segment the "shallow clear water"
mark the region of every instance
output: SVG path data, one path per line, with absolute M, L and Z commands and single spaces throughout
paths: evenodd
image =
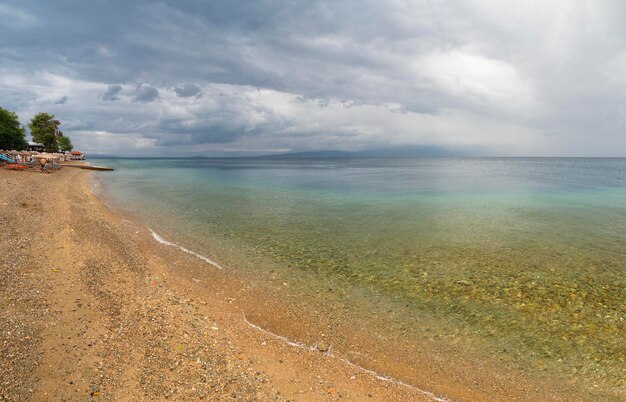
M 582 370 L 599 371 L 609 383 L 619 378 L 623 348 L 626 256 L 626 159 L 531 158 L 459 158 L 331 159 L 243 158 L 239 159 L 108 159 L 97 163 L 114 167 L 116 171 L 100 175 L 117 204 L 138 214 L 159 233 L 165 233 L 180 244 L 234 269 L 276 272 L 295 277 L 303 273 L 322 282 L 328 278 L 378 292 L 407 302 L 417 311 L 449 317 L 460 330 L 515 347 L 513 353 L 567 361 Z

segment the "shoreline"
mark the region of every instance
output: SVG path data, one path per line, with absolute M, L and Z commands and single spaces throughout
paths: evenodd
M 167 236 L 161 238 L 166 243 L 158 243 L 153 231 L 134 218 L 111 210 L 105 201 L 97 197 L 87 182 L 90 173 L 77 169 L 66 169 L 47 176 L 0 171 L 0 178 L 20 195 L 20 186 L 29 186 L 23 196 L 38 194 L 24 206 L 10 204 L 3 198 L 3 222 L 13 216 L 24 216 L 23 224 L 42 225 L 53 234 L 48 238 L 38 238 L 36 233 L 7 228 L 28 251 L 6 254 L 24 263 L 18 269 L 20 276 L 36 278 L 20 284 L 17 276 L 0 300 L 3 306 L 15 305 L 14 318 L 36 335 L 22 338 L 28 344 L 10 346 L 12 341 L 5 339 L 5 351 L 23 352 L 31 346 L 37 353 L 19 363 L 3 361 L 15 367 L 0 378 L 0 384 L 16 383 L 4 376 L 15 375 L 19 384 L 1 386 L 0 395 L 12 399 L 83 399 L 87 396 L 98 396 L 104 399 L 157 399 L 168 397 L 187 399 L 232 399 L 234 393 L 244 400 L 425 400 L 554 399 L 573 399 L 540 383 L 535 389 L 528 380 L 506 390 L 501 380 L 472 387 L 469 383 L 472 377 L 458 378 L 460 372 L 452 367 L 441 373 L 441 367 L 422 367 L 421 381 L 433 387 L 416 386 L 370 368 L 333 353 L 329 346 L 310 345 L 273 331 L 276 311 L 257 305 L 270 302 L 272 295 L 229 270 L 205 269 L 212 260 L 169 241 Z M 10 291 L 21 293 L 34 289 L 44 298 L 31 300 L 25 296 L 24 306 L 11 301 Z M 497 373 L 497 368 L 485 366 L 481 376 L 487 380 Z M 55 312 L 43 318 L 24 313 L 41 309 Z M 257 308 L 249 321 L 246 311 L 256 302 Z M 55 366 L 65 375 L 50 375 L 47 370 Z M 78 329 L 70 343 L 63 335 Z M 81 367 L 78 375 L 72 370 L 77 360 Z M 294 323 L 283 323 L 278 328 L 294 327 Z M 72 189 L 71 195 L 60 190 L 65 186 Z M 4 252 L 12 246 L 3 242 Z M 36 384 L 24 389 L 23 383 Z M 463 370 L 476 369 L 471 364 Z M 46 268 L 52 263 L 60 267 Z

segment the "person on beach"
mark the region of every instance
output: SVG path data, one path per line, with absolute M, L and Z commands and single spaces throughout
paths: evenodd
M 43 159 L 40 159 L 41 171 L 43 173 L 47 173 L 46 163 L 46 159 L 45 158 L 41 158 Z

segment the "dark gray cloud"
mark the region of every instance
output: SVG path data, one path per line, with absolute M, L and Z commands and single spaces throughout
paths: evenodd
M 159 92 L 157 88 L 147 85 L 141 84 L 137 86 L 135 95 L 134 100 L 138 102 L 153 102 L 159 98 Z
M 174 90 L 177 95 L 181 97 L 186 97 L 199 96 L 201 93 L 201 88 L 193 84 L 185 84 L 183 85 L 174 89 Z
M 68 99 L 68 97 L 67 96 L 63 96 L 54 102 L 55 104 L 59 105 L 67 103 Z
M 81 137 L 82 147 L 104 145 L 94 139 L 118 135 L 132 140 L 138 152 L 166 152 L 164 144 L 177 143 L 181 153 L 193 154 L 209 144 L 246 150 L 303 150 L 330 147 L 348 149 L 405 145 L 482 147 L 503 154 L 564 155 L 626 154 L 626 79 L 626 2 L 615 0 L 599 2 L 501 2 L 493 0 L 432 1 L 363 0 L 266 2 L 244 0 L 236 2 L 176 1 L 90 2 L 26 0 L 7 0 L 0 7 L 0 104 L 26 116 L 49 104 L 62 120 L 89 121 L 100 134 Z M 63 98 L 71 100 L 72 108 L 54 103 Z
M 108 101 L 115 101 L 120 99 L 116 96 L 122 89 L 121 85 L 110 85 L 105 93 L 102 95 L 102 99 Z

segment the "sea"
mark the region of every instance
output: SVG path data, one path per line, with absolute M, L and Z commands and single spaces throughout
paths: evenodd
M 306 301 L 326 291 L 325 301 L 345 313 L 341 320 L 359 317 L 360 322 L 380 320 L 385 329 L 408 344 L 418 339 L 481 350 L 487 355 L 495 354 L 524 369 L 559 373 L 610 389 L 625 386 L 623 367 L 626 351 L 626 159 L 613 158 L 331 158 L 259 157 L 249 158 L 102 159 L 96 162 L 116 169 L 97 175 L 114 205 L 139 217 L 157 238 L 205 258 L 221 268 L 259 282 L 280 278 L 308 311 Z M 297 332 L 278 335 L 297 339 Z

